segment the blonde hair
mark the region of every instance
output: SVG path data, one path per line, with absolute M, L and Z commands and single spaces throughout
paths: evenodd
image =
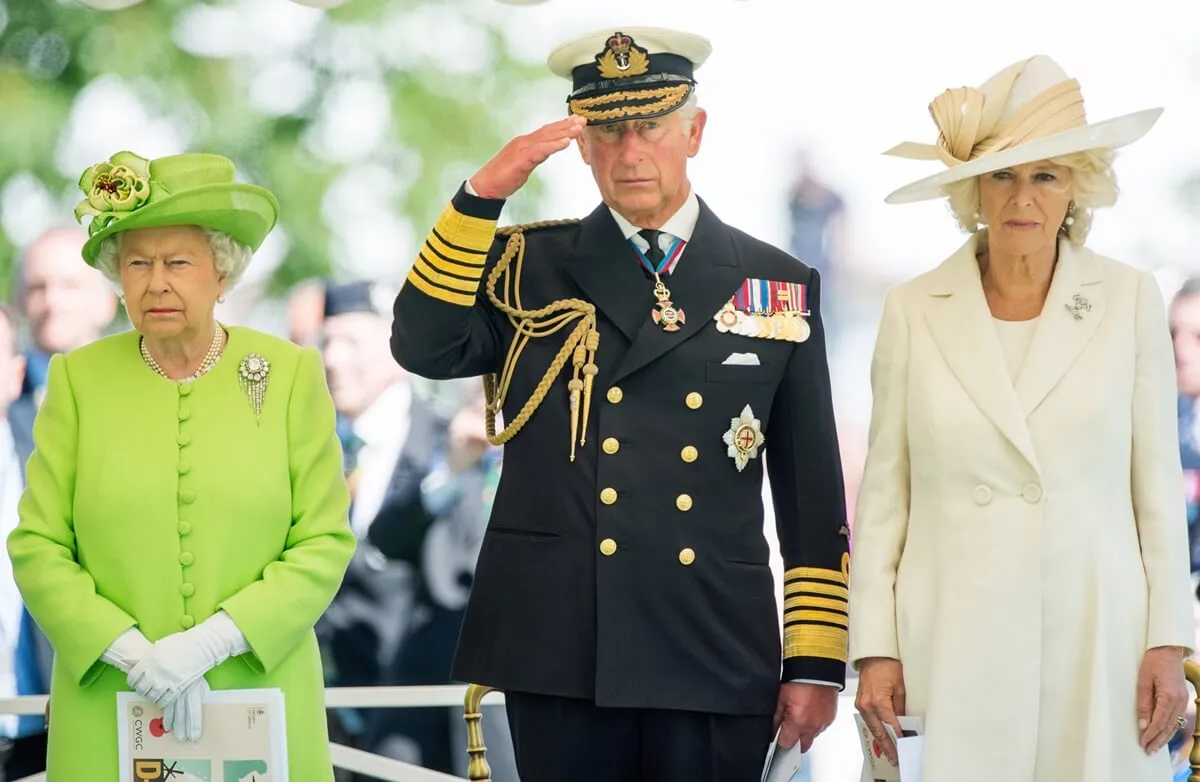
M 1113 166 L 1115 151 L 1107 149 L 1084 151 L 1050 159 L 1052 163 L 1065 166 L 1070 169 L 1073 200 L 1072 225 L 1064 226 L 1067 239 L 1078 245 L 1083 245 L 1091 228 L 1095 209 L 1115 205 L 1119 191 Z M 962 230 L 969 234 L 977 233 L 982 227 L 977 216 L 980 201 L 978 177 L 971 177 L 945 186 L 949 209 Z
M 214 266 L 217 274 L 226 278 L 226 290 L 231 290 L 242 277 L 252 258 L 253 252 L 249 247 L 240 243 L 227 234 L 207 228 L 201 227 L 214 261 Z M 108 280 L 120 289 L 120 279 L 119 260 L 120 242 L 123 232 L 118 232 L 103 240 L 97 252 L 96 266 Z

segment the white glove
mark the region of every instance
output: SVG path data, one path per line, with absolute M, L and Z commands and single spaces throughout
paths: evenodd
M 207 681 L 202 677 L 193 684 L 184 690 L 181 696 L 168 703 L 164 709 L 163 722 L 165 728 L 178 742 L 197 742 L 202 736 L 202 715 L 203 703 L 210 690 Z
M 223 610 L 206 621 L 186 631 L 166 636 L 155 643 L 152 650 L 130 670 L 127 680 L 129 687 L 163 708 L 177 698 L 209 670 L 231 657 L 249 650 L 248 644 L 244 636 L 230 617 Z
M 137 627 L 131 627 L 115 640 L 111 646 L 102 654 L 101 660 L 128 674 L 132 668 L 152 650 L 153 646 Z

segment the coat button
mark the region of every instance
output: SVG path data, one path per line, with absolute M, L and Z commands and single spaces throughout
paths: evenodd
M 1030 483 L 1024 487 L 1022 495 L 1025 500 L 1030 503 L 1036 503 L 1042 498 L 1042 490 L 1040 486 L 1034 483 Z
M 607 399 L 610 403 L 615 404 L 619 403 L 623 397 L 623 392 L 621 388 L 615 386 L 608 389 L 607 394 Z
M 686 512 L 691 509 L 693 504 L 692 499 L 688 494 L 680 494 L 676 500 L 676 506 L 678 510 Z
M 682 565 L 689 566 L 695 561 L 695 552 L 690 548 L 683 548 L 679 554 L 679 560 Z
M 617 548 L 616 542 L 612 538 L 607 538 L 600 542 L 600 550 L 603 555 L 610 556 L 616 552 Z
M 987 485 L 979 485 L 974 490 L 974 500 L 979 505 L 987 505 L 990 501 L 992 497 L 992 491 Z
M 180 490 L 179 497 L 180 501 L 185 504 L 190 504 L 194 502 L 196 498 L 196 494 L 194 490 L 189 489 Z
M 190 597 L 194 595 L 195 589 L 194 585 L 190 583 L 182 583 L 179 588 L 180 594 L 185 597 Z
M 602 444 L 602 448 L 605 453 L 611 455 L 617 453 L 620 448 L 620 442 L 615 438 L 609 437 L 604 440 Z
M 190 412 L 189 408 L 185 407 L 181 407 L 178 412 L 178 419 L 181 421 L 187 421 L 190 417 Z
M 686 396 L 685 401 L 686 405 L 691 409 L 699 409 L 703 403 L 703 396 L 697 392 L 691 392 Z
M 181 383 L 177 384 L 178 391 L 180 396 L 189 396 L 192 390 L 192 385 L 189 381 L 188 383 Z
M 179 557 L 179 561 L 181 565 L 185 566 L 189 566 L 193 564 L 194 560 L 194 555 L 190 552 L 182 552 Z
M 600 495 L 600 498 L 603 503 L 607 505 L 611 505 L 615 503 L 618 497 L 616 490 L 608 486 L 607 488 L 603 489 Z
M 177 437 L 177 442 L 179 446 L 186 446 L 190 444 L 191 438 L 189 434 L 185 433 L 180 433 Z
M 680 457 L 684 462 L 689 463 L 695 462 L 698 457 L 698 450 L 693 446 L 690 445 L 683 448 L 680 453 Z
M 179 475 L 186 475 L 190 470 L 190 464 L 185 461 L 180 461 L 177 466 L 177 471 Z
M 190 615 L 183 615 L 180 620 L 180 625 L 185 629 L 189 629 L 195 625 L 195 619 Z
M 190 534 L 191 530 L 191 526 L 189 522 L 182 521 L 177 524 L 177 531 L 179 535 L 185 535 Z

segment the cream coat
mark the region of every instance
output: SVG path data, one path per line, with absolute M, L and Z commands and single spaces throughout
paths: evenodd
M 1176 425 L 1173 358 L 1162 297 L 1152 276 L 1064 241 L 1044 311 L 1015 384 L 1010 380 L 979 278 L 974 237 L 938 268 L 888 292 L 872 367 L 874 400 L 868 457 L 857 506 L 850 589 L 851 660 L 883 655 L 903 661 L 908 713 L 926 718 L 926 782 L 1165 782 L 1170 779 L 1166 750 L 1148 758 L 1139 746 L 1135 702 L 1138 668 L 1146 649 L 1163 645 L 1193 647 L 1193 629 L 1183 489 Z M 1091 306 L 1077 320 L 1067 308 L 1077 293 Z

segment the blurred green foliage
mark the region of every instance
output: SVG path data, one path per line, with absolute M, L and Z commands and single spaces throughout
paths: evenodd
M 99 77 L 119 78 L 154 115 L 188 131 L 188 151 L 212 151 L 232 158 L 243 178 L 266 186 L 279 195 L 282 211 L 281 225 L 289 239 L 286 258 L 271 277 L 269 293 L 279 295 L 297 281 L 331 274 L 330 229 L 321 211 L 327 188 L 350 165 L 375 164 L 388 170 L 405 169 L 387 205 L 395 215 L 409 221 L 419 241 L 453 193 L 452 188 L 513 136 L 529 130 L 523 107 L 558 93 L 543 65 L 513 56 L 502 30 L 457 0 L 357 0 L 320 14 L 314 33 L 286 54 L 289 64 L 308 74 L 311 89 L 302 104 L 277 115 L 252 100 L 255 81 L 274 63 L 253 50 L 222 56 L 202 56 L 181 46 L 202 33 L 186 28 L 199 6 L 240 13 L 256 2 L 260 14 L 276 13 L 289 0 L 153 0 L 116 12 L 98 11 L 69 0 L 0 0 L 0 190 L 17 173 L 33 174 L 62 205 L 65 220 L 80 195 L 76 187 L 78 171 L 61 171 L 62 147 L 79 94 Z M 391 101 L 387 133 L 364 160 L 325 160 L 308 140 L 332 88 L 348 78 L 378 82 Z M 440 50 L 397 57 L 395 31 L 439 40 L 438 18 L 471 28 L 466 40 L 485 42 L 470 52 Z M 535 179 L 509 205 L 511 219 L 528 220 L 536 216 L 541 189 Z M 13 239 L 0 228 L 0 298 L 7 297 L 15 251 Z M 397 247 L 397 270 L 410 263 L 414 247 Z M 468 70 L 452 59 L 467 55 L 483 62 Z M 205 41 L 219 52 L 224 41 Z

